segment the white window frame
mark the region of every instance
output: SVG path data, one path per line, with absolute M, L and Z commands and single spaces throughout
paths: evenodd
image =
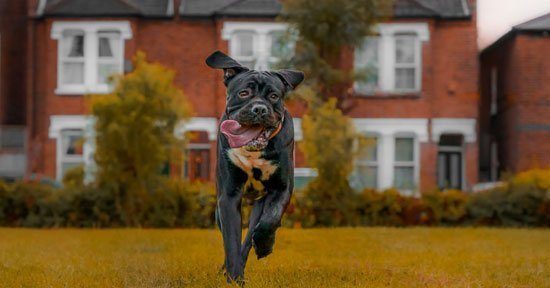
M 394 169 L 395 137 L 415 137 L 415 142 L 414 152 L 415 154 L 415 168 L 414 179 L 417 187 L 421 186 L 420 177 L 421 170 L 420 163 L 421 156 L 420 143 L 429 143 L 428 130 L 428 118 L 354 118 L 353 120 L 356 131 L 362 133 L 379 135 L 379 141 L 378 146 L 379 152 L 378 189 L 383 190 L 393 187 Z M 415 194 L 419 191 L 400 191 L 404 194 Z
M 379 38 L 378 57 L 378 86 L 375 91 L 361 90 L 356 82 L 354 85 L 354 91 L 360 95 L 369 96 L 379 93 L 396 94 L 421 93 L 422 89 L 422 46 L 423 42 L 429 41 L 430 37 L 429 29 L 427 23 L 395 23 L 393 24 L 379 24 L 373 29 Z M 396 61 L 395 57 L 396 49 L 396 34 L 415 34 L 415 85 L 414 89 L 396 89 L 395 85 L 396 73 Z
M 61 182 L 63 177 L 62 166 L 64 160 L 63 141 L 64 131 L 75 130 L 82 130 L 85 140 L 83 146 L 83 163 L 85 166 L 85 181 L 89 181 L 93 179 L 93 176 L 95 165 L 93 158 L 93 153 L 95 149 L 95 144 L 94 140 L 95 134 L 93 127 L 95 122 L 93 116 L 77 115 L 52 115 L 50 117 L 49 138 L 56 140 L 56 179 Z
M 108 93 L 111 89 L 108 84 L 99 84 L 98 78 L 99 48 L 99 32 L 104 31 L 113 31 L 120 32 L 120 40 L 119 51 L 115 54 L 120 56 L 119 63 L 119 70 L 122 74 L 124 70 L 124 48 L 125 40 L 132 38 L 132 31 L 129 21 L 57 21 L 53 23 L 51 31 L 51 38 L 59 41 L 58 42 L 57 79 L 57 87 L 55 91 L 56 95 L 77 95 L 91 93 Z M 74 84 L 70 85 L 64 84 L 62 80 L 63 62 L 64 58 L 62 53 L 63 32 L 68 30 L 79 30 L 84 32 L 84 84 Z
M 288 29 L 288 24 L 284 23 L 266 22 L 233 22 L 229 21 L 224 23 L 222 34 L 222 39 L 229 41 L 229 55 L 238 61 L 255 61 L 254 70 L 268 70 L 270 63 L 274 63 L 277 59 L 271 55 L 271 41 L 270 33 L 279 31 L 284 32 Z M 235 55 L 236 47 L 236 42 L 234 38 L 235 33 L 244 32 L 244 31 L 253 33 L 253 57 L 239 57 Z

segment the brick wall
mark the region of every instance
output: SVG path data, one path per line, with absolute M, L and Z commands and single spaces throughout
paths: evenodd
M 358 97 L 350 116 L 361 118 L 477 118 L 478 105 L 478 64 L 476 40 L 476 23 L 475 16 L 470 20 L 459 20 L 451 21 L 415 19 L 410 21 L 403 20 L 399 22 L 427 22 L 431 37 L 422 47 L 422 91 L 418 95 L 373 97 Z M 126 58 L 130 60 L 137 50 L 146 51 L 149 60 L 156 61 L 177 71 L 176 82 L 192 104 L 196 117 L 217 117 L 222 114 L 225 103 L 225 95 L 221 71 L 213 71 L 204 64 L 204 59 L 214 50 L 228 51 L 228 43 L 220 37 L 224 22 L 238 19 L 203 20 L 199 19 L 115 19 L 130 20 L 133 37 L 125 42 Z M 57 61 L 57 41 L 51 38 L 51 29 L 54 19 L 35 20 L 35 51 L 37 68 L 35 74 L 32 131 L 32 171 L 55 177 L 55 140 L 48 137 L 50 115 L 87 114 L 85 99 L 80 95 L 56 95 Z M 423 189 L 435 187 L 437 150 L 437 143 L 422 144 L 421 181 Z M 467 183 L 474 183 L 477 178 L 477 149 L 467 148 Z M 301 117 L 304 111 L 303 105 L 292 103 L 288 107 L 294 116 Z M 296 152 L 297 167 L 305 167 L 305 160 L 301 151 Z M 343 55 L 344 65 L 351 65 L 352 55 Z M 270 19 L 246 19 L 246 21 L 273 21 Z M 211 159 L 215 160 L 215 142 L 213 146 Z M 100 20 L 87 17 L 86 21 Z M 58 20 L 84 20 L 63 18 Z M 215 165 L 211 165 L 213 176 Z
M 25 80 L 27 34 L 26 1 L 20 1 L 0 0 L 0 124 L 17 125 L 25 125 L 26 93 Z
M 482 54 L 481 59 L 482 63 L 481 90 L 483 95 L 480 117 L 483 124 L 482 131 L 487 134 L 499 143 L 499 162 L 501 171 L 517 172 L 536 167 L 545 167 L 550 165 L 550 117 L 544 117 L 550 114 L 550 91 L 547 86 L 550 81 L 550 59 L 542 51 L 550 51 L 550 37 L 538 34 L 518 33 L 511 34 L 502 40 L 500 44 L 493 47 Z M 498 115 L 493 119 L 492 126 L 488 111 L 490 104 L 490 73 L 492 66 L 498 70 Z M 487 147 L 482 147 L 483 154 L 487 152 Z

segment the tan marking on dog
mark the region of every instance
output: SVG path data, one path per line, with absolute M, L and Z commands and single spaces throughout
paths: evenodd
M 261 172 L 261 180 L 264 181 L 268 180 L 273 173 L 277 170 L 278 166 L 271 161 L 261 158 L 261 151 L 249 151 L 243 148 L 233 148 L 228 150 L 229 159 L 238 167 L 248 175 L 247 181 L 243 187 L 243 193 L 248 194 L 251 189 L 260 193 L 251 193 L 255 195 L 244 195 L 245 197 L 257 200 L 263 197 L 267 192 L 262 182 L 254 178 L 252 170 L 257 167 Z

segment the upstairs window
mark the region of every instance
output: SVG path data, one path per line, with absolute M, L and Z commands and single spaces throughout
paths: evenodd
M 84 68 L 85 64 L 84 43 L 84 31 L 80 30 L 65 30 L 63 33 L 63 38 L 61 43 L 60 64 L 59 82 L 66 87 L 77 85 L 84 85 Z
M 396 91 L 416 91 L 417 89 L 416 79 L 418 76 L 417 70 L 419 70 L 419 58 L 420 53 L 417 53 L 417 38 L 415 34 L 397 34 L 395 37 L 395 62 L 394 69 L 395 81 L 394 86 Z
M 65 94 L 107 93 L 112 90 L 108 80 L 110 76 L 123 73 L 124 61 L 124 40 L 132 37 L 129 23 L 125 21 L 107 22 L 62 22 L 54 22 L 52 30 L 52 38 L 58 39 L 58 76 L 56 94 Z
M 356 90 L 363 91 L 369 93 L 373 93 L 380 88 L 379 79 L 379 47 L 380 37 L 367 37 L 361 46 L 356 50 L 355 55 L 355 68 L 365 74 L 363 80 L 356 83 Z
M 378 93 L 400 94 L 401 93 L 417 93 L 421 91 L 422 65 L 422 41 L 427 41 L 429 38 L 427 25 L 422 23 L 414 23 L 410 24 L 381 24 L 377 26 L 378 36 L 368 36 L 360 46 L 356 48 L 354 63 L 355 69 L 363 73 L 364 77 L 355 83 L 355 91 L 364 95 L 372 95 Z
M 243 65 L 251 69 L 260 70 L 264 70 L 275 69 L 276 64 L 282 59 L 288 57 L 293 54 L 293 45 L 289 44 L 285 36 L 286 32 L 286 24 L 280 23 L 268 23 L 238 22 L 225 22 L 222 34 L 222 38 L 229 41 L 229 52 L 230 56 Z

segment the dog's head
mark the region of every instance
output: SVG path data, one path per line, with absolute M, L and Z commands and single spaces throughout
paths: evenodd
M 297 87 L 304 80 L 304 73 L 291 70 L 261 71 L 251 70 L 243 66 L 233 59 L 219 51 L 216 51 L 206 59 L 206 64 L 212 68 L 223 69 L 224 75 L 224 83 L 227 88 L 227 95 L 226 112 L 228 120 L 221 124 L 220 130 L 227 136 L 232 147 L 238 147 L 246 145 L 261 149 L 266 144 L 269 137 L 282 123 L 284 112 L 284 98 L 287 93 Z M 257 140 L 253 145 L 248 144 Z

